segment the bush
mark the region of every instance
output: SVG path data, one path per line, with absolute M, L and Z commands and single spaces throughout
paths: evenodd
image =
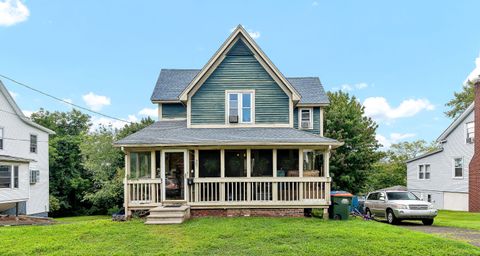
M 49 195 L 49 211 L 52 212 L 58 211 L 60 208 L 60 201 L 55 197 L 51 195 Z

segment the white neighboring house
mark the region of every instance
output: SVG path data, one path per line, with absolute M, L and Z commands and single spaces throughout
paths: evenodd
M 54 133 L 54 132 L 33 122 L 23 114 L 1 81 L 0 82 L 0 214 L 15 214 L 18 208 L 19 214 L 23 214 L 39 216 L 47 216 L 49 209 L 49 162 L 48 143 L 49 135 Z
M 445 131 L 438 137 L 437 142 L 442 147 L 439 150 L 411 159 L 407 161 L 407 185 L 408 189 L 424 200 L 431 202 L 439 209 L 466 211 L 469 209 L 469 165 L 474 153 L 474 104 L 472 103 L 459 117 L 455 119 Z

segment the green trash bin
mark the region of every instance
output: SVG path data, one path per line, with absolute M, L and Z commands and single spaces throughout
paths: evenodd
M 343 191 L 332 191 L 331 194 L 331 204 L 329 208 L 329 217 L 330 219 L 341 220 L 348 220 L 350 212 L 350 209 L 352 202 L 353 195 L 351 193 Z

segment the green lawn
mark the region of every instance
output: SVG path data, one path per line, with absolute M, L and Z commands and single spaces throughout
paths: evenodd
M 47 226 L 0 227 L 0 255 L 44 255 L 48 254 L 59 255 L 102 255 L 187 254 L 206 255 L 210 254 L 235 255 L 269 255 L 276 254 L 291 255 L 295 254 L 304 255 L 442 255 L 480 255 L 479 249 L 465 243 L 445 239 L 378 222 L 357 220 L 347 221 L 324 221 L 312 218 L 204 218 L 191 220 L 181 225 L 159 226 L 146 226 L 139 220 L 120 223 L 111 221 L 106 217 L 58 218 L 59 224 Z
M 480 213 L 461 212 L 455 211 L 449 211 L 441 210 L 436 218 L 435 217 L 434 225 L 439 226 L 446 226 L 462 228 L 467 228 L 471 229 L 480 230 Z

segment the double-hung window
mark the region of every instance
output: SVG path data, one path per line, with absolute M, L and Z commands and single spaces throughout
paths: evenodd
M 454 172 L 453 177 L 456 178 L 463 178 L 463 158 L 454 158 Z
M 300 108 L 299 111 L 299 123 L 300 129 L 313 129 L 313 120 L 312 115 L 313 117 L 313 112 L 311 108 Z
M 242 92 L 227 92 L 228 109 L 227 114 L 228 112 L 228 123 L 253 123 L 254 107 L 253 99 L 254 95 L 253 91 L 244 91 Z
M 468 122 L 470 123 L 466 123 L 466 143 L 474 143 L 474 135 L 475 123 L 473 122 Z
M 0 150 L 4 149 L 3 148 L 4 134 L 4 129 L 0 127 Z
M 35 135 L 31 134 L 30 137 L 30 152 L 33 153 L 37 153 L 37 135 Z
M 418 166 L 418 179 L 423 180 L 429 180 L 430 178 L 430 172 L 431 168 L 430 164 L 422 164 Z

